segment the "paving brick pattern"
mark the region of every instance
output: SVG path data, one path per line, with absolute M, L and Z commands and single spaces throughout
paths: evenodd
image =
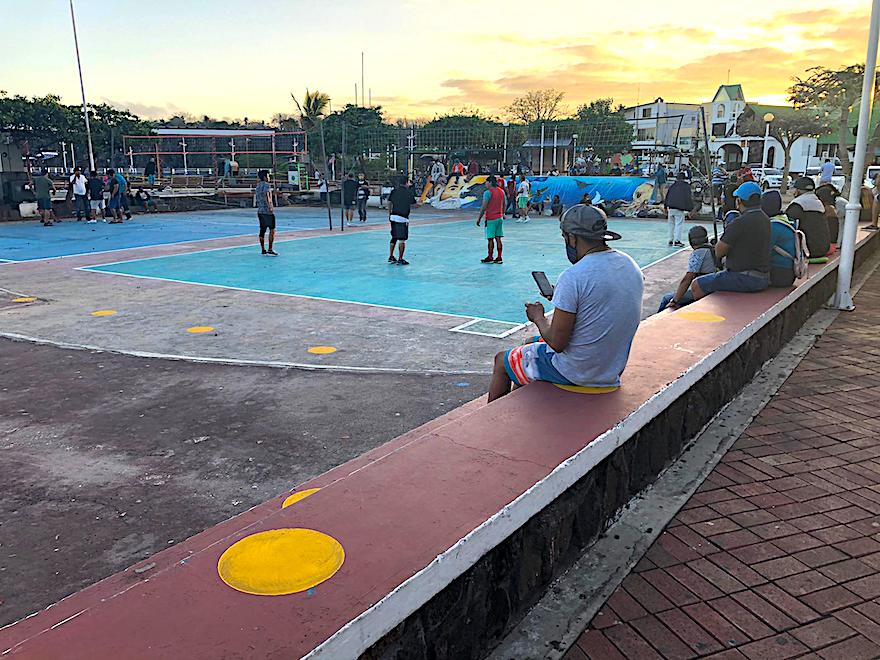
M 845 659 L 880 658 L 880 393 L 880 274 L 873 276 L 858 295 L 856 312 L 839 316 L 775 396 L 735 444 L 602 608 L 567 656 L 567 660 L 630 658 L 689 658 L 705 656 L 720 658 L 779 659 L 800 657 Z

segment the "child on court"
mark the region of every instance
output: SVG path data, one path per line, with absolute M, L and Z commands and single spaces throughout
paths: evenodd
M 517 187 L 517 205 L 519 217 L 516 222 L 529 222 L 529 203 L 531 195 L 531 187 L 529 182 L 525 175 L 520 175 L 520 181 Z
M 480 261 L 485 264 L 493 263 L 498 264 L 503 264 L 502 253 L 503 222 L 505 198 L 503 190 L 499 187 L 495 176 L 491 175 L 486 180 L 487 188 L 483 195 L 482 205 L 476 224 L 479 227 L 485 214 L 486 220 L 485 236 L 488 243 L 488 256 Z M 497 257 L 493 256 L 494 248 L 497 244 Z
M 664 296 L 658 309 L 658 313 L 668 308 L 673 309 L 690 304 L 695 301 L 690 290 L 691 283 L 698 276 L 715 273 L 717 269 L 713 245 L 709 242 L 707 230 L 702 226 L 695 226 L 689 230 L 688 235 L 689 242 L 693 251 L 689 257 L 687 271 L 681 280 L 675 293 L 668 294 Z

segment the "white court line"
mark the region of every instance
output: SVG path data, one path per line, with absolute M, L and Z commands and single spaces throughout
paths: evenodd
M 456 332 L 498 338 L 505 338 L 513 334 L 526 327 L 528 323 L 513 324 L 512 322 L 504 322 L 513 327 L 501 333 L 487 333 L 470 330 L 467 328 L 481 322 L 485 319 L 478 319 L 476 318 L 450 329 L 451 332 Z
M 152 276 L 130 274 L 112 271 L 97 270 L 97 267 L 83 266 L 74 269 L 76 270 L 108 275 L 125 277 L 208 287 L 230 290 L 242 291 L 310 300 L 356 305 L 368 307 L 376 307 L 398 311 L 421 313 L 453 318 L 464 318 L 473 320 L 509 324 L 515 322 L 505 320 L 458 314 L 372 303 L 323 297 L 272 291 L 251 288 L 199 282 Z

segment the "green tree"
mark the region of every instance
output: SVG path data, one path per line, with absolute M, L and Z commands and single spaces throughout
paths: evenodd
M 300 125 L 303 130 L 309 130 L 315 127 L 317 123 L 325 114 L 329 106 L 330 98 L 328 95 L 319 91 L 310 92 L 307 88 L 302 103 L 291 93 L 291 97 L 298 108 Z
M 614 154 L 627 151 L 631 148 L 633 137 L 633 127 L 625 118 L 623 105 L 615 105 L 611 97 L 597 99 L 579 106 L 576 112 L 576 117 L 579 124 L 579 142 L 585 146 L 591 147 L 595 155 L 601 158 L 607 158 Z
M 560 119 L 566 114 L 562 104 L 565 93 L 552 88 L 540 90 L 531 90 L 524 95 L 516 98 L 505 110 L 508 116 L 513 120 L 527 124 L 538 122 L 550 122 Z
M 802 137 L 816 137 L 823 133 L 827 126 L 816 108 L 795 108 L 774 110 L 774 119 L 769 126 L 769 135 L 777 140 L 782 147 L 784 155 L 784 164 L 780 193 L 787 193 L 791 161 L 791 150 L 795 142 Z M 766 125 L 762 116 L 757 116 L 753 109 L 747 108 L 738 121 L 738 131 L 741 136 L 765 136 Z
M 803 108 L 813 107 L 818 109 L 827 129 L 836 132 L 838 140 L 838 156 L 848 181 L 852 183 L 852 164 L 849 154 L 848 144 L 851 133 L 850 114 L 860 100 L 864 69 L 863 65 L 852 65 L 839 69 L 831 69 L 824 67 L 814 67 L 805 71 L 808 75 L 803 78 L 795 78 L 793 85 L 789 89 L 789 99 L 796 107 Z M 880 123 L 874 127 L 874 134 L 869 138 L 867 162 L 872 162 L 875 151 L 880 144 Z M 875 105 L 880 99 L 880 73 L 875 79 L 873 96 Z

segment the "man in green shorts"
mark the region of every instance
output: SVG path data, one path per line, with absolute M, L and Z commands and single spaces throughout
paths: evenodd
M 485 236 L 488 242 L 488 256 L 480 261 L 485 264 L 493 263 L 498 264 L 503 264 L 502 254 L 503 218 L 505 203 L 505 196 L 503 190 L 499 187 L 495 175 L 490 175 L 486 181 L 487 188 L 484 193 L 480 212 L 476 223 L 479 227 L 485 214 L 486 221 Z M 497 244 L 497 258 L 493 253 Z

